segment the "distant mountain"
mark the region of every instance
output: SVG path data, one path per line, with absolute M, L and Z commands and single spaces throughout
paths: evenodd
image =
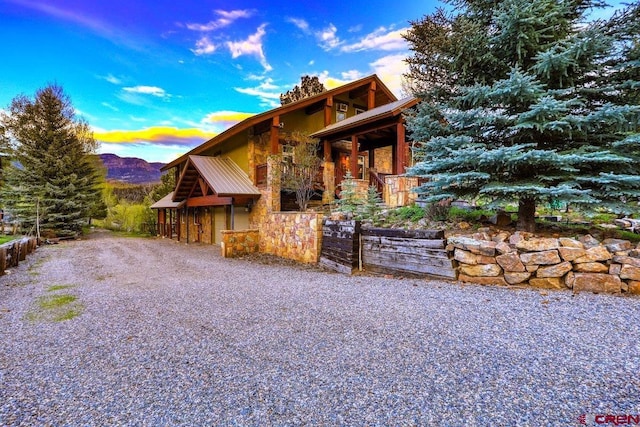
M 161 174 L 160 169 L 165 163 L 154 162 L 150 163 L 142 159 L 129 157 L 120 157 L 116 154 L 100 154 L 99 156 L 107 170 L 107 180 L 112 180 L 134 184 L 159 183 L 161 179 Z

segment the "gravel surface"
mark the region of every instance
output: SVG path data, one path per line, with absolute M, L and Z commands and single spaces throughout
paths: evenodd
M 338 274 L 263 256 L 243 259 L 221 259 L 218 247 L 180 244 L 169 240 L 118 238 L 106 233 L 95 233 L 92 238 L 39 248 L 29 259 L 0 280 L 0 426 L 116 426 L 290 425 L 577 426 L 579 416 L 640 414 L 640 298 L 628 297 L 463 285 L 453 282 Z M 55 321 L 50 309 L 39 307 L 38 300 L 53 295 L 73 295 L 78 299 L 70 304 L 81 314 L 69 320 Z

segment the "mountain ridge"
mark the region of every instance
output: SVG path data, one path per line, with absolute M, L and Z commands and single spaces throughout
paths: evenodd
M 105 153 L 98 155 L 107 171 L 106 178 L 109 181 L 116 181 L 134 184 L 143 184 L 160 183 L 162 172 L 159 170 L 166 164 L 159 162 L 148 162 L 144 159 L 133 157 L 121 157 L 115 154 L 109 153 Z

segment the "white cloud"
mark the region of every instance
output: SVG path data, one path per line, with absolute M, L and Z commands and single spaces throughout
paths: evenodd
M 196 42 L 195 49 L 190 50 L 196 55 L 201 55 L 210 54 L 214 53 L 217 47 L 208 37 L 204 36 Z
M 118 85 L 122 84 L 122 80 L 120 78 L 116 77 L 111 74 L 109 74 L 106 76 L 101 77 L 108 82 L 114 84 L 114 85 Z
M 402 54 L 396 54 L 382 57 L 370 64 L 374 72 L 396 96 L 401 97 L 403 96 L 402 89 L 402 75 L 408 71 L 408 66 L 406 62 L 406 55 Z
M 101 105 L 107 108 L 117 112 L 120 110 L 118 108 L 106 102 L 102 102 Z
M 261 105 L 262 106 L 270 108 L 280 107 L 280 94 L 287 91 L 274 84 L 272 78 L 264 78 L 262 82 L 258 86 L 245 88 L 236 87 L 234 88 L 237 92 L 259 98 Z
M 266 34 L 266 24 L 262 24 L 255 33 L 251 35 L 245 40 L 234 42 L 227 42 L 226 44 L 234 59 L 244 55 L 249 55 L 257 57 L 266 71 L 271 71 L 272 69 L 271 65 L 267 62 L 263 49 L 262 39 Z
M 310 27 L 307 21 L 303 19 L 295 18 L 288 18 L 287 21 L 291 23 L 306 34 L 310 34 Z
M 408 47 L 407 41 L 401 36 L 410 28 L 404 28 L 397 30 L 388 29 L 384 27 L 381 27 L 367 35 L 359 42 L 343 46 L 339 49 L 344 52 L 356 52 L 368 50 L 382 50 L 386 51 L 401 50 L 406 50 Z
M 124 87 L 123 90 L 129 93 L 145 94 L 152 95 L 158 97 L 164 97 L 169 96 L 164 89 L 154 86 L 144 86 L 138 85 L 140 86 L 128 87 Z
M 233 11 L 216 10 L 215 13 L 220 17 L 217 19 L 204 24 L 192 23 L 185 24 L 187 28 L 194 31 L 208 32 L 229 26 L 235 21 L 240 18 L 248 18 L 254 13 L 249 10 L 231 10 Z
M 330 23 L 328 27 L 316 33 L 316 37 L 317 37 L 320 43 L 321 48 L 327 51 L 335 48 L 339 46 L 343 43 L 337 35 L 337 27 L 333 24 Z

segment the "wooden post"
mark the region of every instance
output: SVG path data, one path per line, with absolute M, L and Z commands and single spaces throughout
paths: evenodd
M 279 141 L 280 119 L 279 115 L 272 118 L 272 124 L 270 138 L 270 148 L 271 154 L 279 154 Z
M 332 154 L 331 152 L 332 148 L 331 144 L 328 140 L 324 140 L 323 143 L 324 157 L 324 161 L 327 162 L 331 162 L 332 160 Z
M 333 101 L 333 97 L 331 96 L 326 99 L 324 111 L 324 125 L 325 127 L 331 124 L 332 123 Z
M 398 175 L 405 173 L 406 159 L 406 152 L 405 129 L 403 123 L 398 123 L 396 127 L 397 129 L 397 135 L 395 155 L 395 169 L 394 173 Z
M 355 134 L 352 138 L 352 142 L 350 160 L 350 170 L 351 174 L 354 178 L 358 178 L 358 138 Z
M 368 94 L 367 105 L 368 110 L 375 108 L 375 102 L 376 86 L 376 82 L 372 81 L 370 84 L 369 90 Z

